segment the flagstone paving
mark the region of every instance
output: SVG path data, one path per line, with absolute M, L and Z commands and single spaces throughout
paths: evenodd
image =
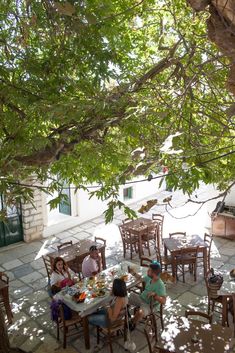
M 107 266 L 115 265 L 122 260 L 122 244 L 117 224 L 126 217 L 119 211 L 115 215 L 113 223 L 105 226 L 103 217 L 99 217 L 93 220 L 41 240 L 28 244 L 24 243 L 6 248 L 0 250 L 0 270 L 6 272 L 10 278 L 10 295 L 14 316 L 14 323 L 8 327 L 11 344 L 21 348 L 27 352 L 44 353 L 56 352 L 60 353 L 64 352 L 60 342 L 56 342 L 56 329 L 50 318 L 50 299 L 46 291 L 47 277 L 41 256 L 56 249 L 57 244 L 70 240 L 74 242 L 87 238 L 92 239 L 96 236 L 101 236 L 107 240 Z M 167 317 L 173 314 L 184 315 L 185 309 L 189 307 L 205 311 L 207 306 L 206 291 L 201 268 L 196 283 L 190 275 L 186 275 L 186 284 L 179 281 L 175 284 L 167 284 L 167 291 L 168 297 L 164 312 Z M 221 238 L 215 238 L 212 250 L 212 266 L 218 269 L 229 271 L 235 266 L 235 241 L 231 241 Z M 137 346 L 136 352 L 143 353 L 148 353 L 147 343 L 143 334 L 143 329 L 141 325 L 133 332 L 132 337 Z M 68 340 L 68 347 L 65 352 L 70 353 L 82 353 L 87 352 L 84 347 L 84 341 L 82 336 Z M 191 234 L 197 232 L 197 228 L 192 229 L 192 225 L 189 221 L 186 228 L 179 227 L 177 221 L 173 220 L 166 213 L 165 224 L 170 223 L 170 227 L 176 230 L 185 230 Z M 107 346 L 96 346 L 95 332 L 91 329 L 91 339 L 92 351 L 104 353 L 109 351 Z M 123 342 L 121 337 L 114 345 L 114 353 L 124 352 Z M 155 206 L 145 217 L 151 217 L 151 213 L 158 212 L 164 212 L 164 208 Z M 136 210 L 143 204 L 139 202 L 132 206 Z M 166 226 L 164 230 L 165 237 L 170 228 Z M 137 256 L 132 262 L 138 263 Z M 199 224 L 201 220 L 196 220 L 194 224 Z M 198 234 L 204 235 L 201 230 Z

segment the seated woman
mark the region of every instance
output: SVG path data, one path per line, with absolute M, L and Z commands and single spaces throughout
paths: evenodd
M 73 280 L 76 275 L 75 274 L 68 266 L 64 260 L 64 259 L 60 257 L 56 257 L 54 260 L 50 282 L 52 293 L 53 294 L 57 293 L 58 292 L 64 287 L 67 285 L 69 286 L 74 284 Z
M 108 320 L 111 322 L 116 320 L 120 314 L 122 310 L 126 307 L 128 301 L 127 296 L 127 292 L 126 283 L 121 279 L 117 279 L 119 278 L 113 280 L 112 294 L 114 297 L 111 303 L 109 308 L 103 308 L 98 311 L 98 312 L 91 315 L 88 318 L 89 323 L 93 325 L 103 327 L 107 327 L 108 325 Z

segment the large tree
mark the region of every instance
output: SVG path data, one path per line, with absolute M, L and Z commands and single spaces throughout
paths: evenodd
M 10 201 L 23 197 L 29 198 L 32 194 L 27 182 L 22 182 L 30 175 L 35 174 L 40 181 L 51 180 L 48 192 L 60 188 L 59 180 L 65 180 L 79 187 L 94 183 L 102 186 L 96 193 L 100 197 L 111 197 L 115 201 L 110 206 L 116 206 L 118 185 L 136 176 L 160 171 L 162 165 L 168 165 L 169 172 L 166 178 L 170 186 L 182 189 L 190 194 L 198 185 L 199 180 L 209 183 L 216 183 L 221 188 L 227 187 L 234 179 L 234 145 L 233 99 L 226 90 L 225 84 L 230 62 L 207 38 L 206 20 L 208 16 L 206 12 L 194 13 L 185 0 L 166 0 L 82 1 L 11 1 L 1 2 L 1 78 L 0 99 L 1 103 L 0 136 L 0 192 L 7 194 Z M 51 178 L 55 174 L 60 178 Z

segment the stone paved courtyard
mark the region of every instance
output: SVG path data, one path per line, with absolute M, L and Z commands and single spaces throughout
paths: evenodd
M 120 234 L 117 226 L 125 216 L 118 210 L 112 224 L 104 225 L 104 218 L 100 217 L 47 238 L 28 244 L 23 243 L 0 250 L 0 270 L 6 272 L 10 278 L 10 293 L 14 316 L 14 322 L 9 328 L 10 338 L 12 345 L 16 345 L 22 349 L 38 353 L 64 352 L 61 346 L 61 342 L 57 342 L 55 337 L 56 329 L 50 318 L 50 312 L 49 308 L 50 300 L 45 289 L 47 282 L 47 276 L 41 256 L 56 249 L 57 244 L 71 240 L 75 242 L 86 238 L 94 239 L 94 235 L 107 239 L 106 255 L 107 259 L 107 267 L 119 263 L 122 259 L 122 247 Z M 205 311 L 207 306 L 206 297 L 206 290 L 202 274 L 202 268 L 198 268 L 198 282 L 194 282 L 190 274 L 186 275 L 186 284 L 179 281 L 175 284 L 167 284 L 168 299 L 165 308 L 165 315 L 169 316 L 173 314 L 184 314 L 186 307 L 195 308 Z M 215 238 L 212 249 L 212 266 L 225 273 L 235 267 L 235 241 L 231 241 L 221 238 Z M 165 222 L 164 237 L 168 235 L 170 229 L 186 231 L 191 234 L 199 230 L 193 226 L 192 220 L 180 224 L 166 214 Z M 140 325 L 132 334 L 133 339 L 137 346 L 136 352 L 148 353 L 147 344 Z M 68 342 L 66 352 L 71 353 L 77 352 L 81 353 L 85 352 L 83 336 L 75 337 Z M 95 347 L 95 336 L 92 330 L 91 337 L 92 351 L 104 353 L 109 351 L 108 347 Z M 115 353 L 124 352 L 122 337 L 114 345 Z M 150 217 L 153 212 L 164 212 L 163 208 L 155 206 L 145 217 Z M 142 203 L 134 204 L 133 208 L 137 210 Z M 203 237 L 203 226 L 198 233 Z M 169 193 L 161 193 L 164 198 Z M 138 263 L 137 257 L 132 261 Z

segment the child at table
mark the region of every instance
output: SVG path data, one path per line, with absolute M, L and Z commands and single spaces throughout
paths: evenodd
M 127 291 L 126 284 L 123 279 L 116 278 L 113 282 L 112 291 L 113 299 L 111 303 L 109 308 L 103 308 L 101 309 L 97 312 L 89 316 L 88 319 L 89 323 L 93 325 L 103 327 L 107 327 L 108 325 L 108 320 L 112 322 L 116 320 L 119 316 L 121 312 L 126 306 L 128 301 L 127 296 Z
M 76 276 L 74 272 L 70 269 L 62 257 L 56 257 L 54 260 L 50 282 L 52 293 L 53 294 L 54 294 L 59 291 L 64 287 L 68 285 L 69 286 L 73 285 L 74 283 L 73 279 Z

